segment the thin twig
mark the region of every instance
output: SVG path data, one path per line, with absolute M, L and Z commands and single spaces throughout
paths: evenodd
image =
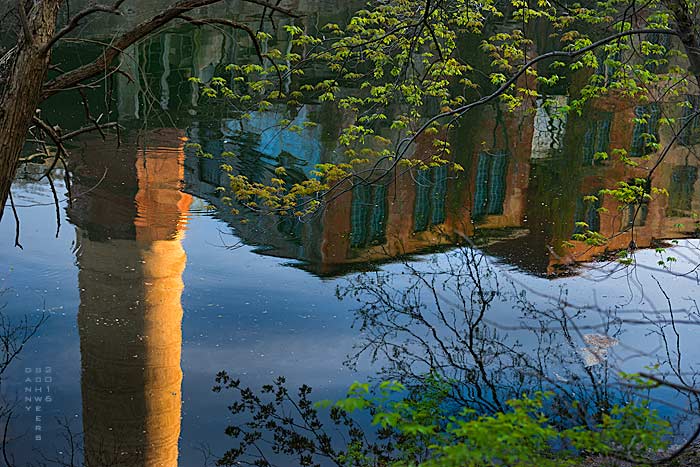
M 11 191 L 10 190 L 9 195 L 10 202 L 14 217 L 15 223 L 15 247 L 23 248 L 19 241 L 20 235 L 20 220 L 16 208 Z
M 117 0 L 114 5 L 110 6 L 106 5 L 95 5 L 79 12 L 74 16 L 70 20 L 62 29 L 58 31 L 42 49 L 40 54 L 46 54 L 53 46 L 57 42 L 77 27 L 82 19 L 92 14 L 99 12 L 111 13 L 112 14 L 121 15 L 119 8 L 125 0 Z

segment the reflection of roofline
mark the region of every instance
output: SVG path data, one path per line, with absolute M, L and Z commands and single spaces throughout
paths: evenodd
M 540 242 L 532 241 L 535 236 L 529 229 L 517 228 L 506 228 L 502 229 L 477 229 L 474 238 L 475 245 L 484 253 L 494 258 L 501 264 L 510 266 L 526 273 L 540 277 L 550 277 L 547 268 L 549 264 L 549 255 L 545 253 L 544 244 L 542 257 L 538 257 L 534 247 Z M 494 232 L 511 232 L 506 235 L 496 239 L 482 236 Z
M 459 246 L 459 244 L 452 245 L 437 245 L 429 247 L 406 254 L 369 259 L 367 261 L 336 263 L 325 263 L 327 268 L 325 271 L 318 267 L 322 263 L 300 260 L 294 263 L 285 263 L 285 265 L 304 270 L 317 276 L 324 279 L 328 279 L 339 278 L 353 273 L 357 273 L 379 271 L 381 266 L 402 263 L 408 261 L 422 261 L 424 256 L 431 254 L 449 251 Z M 267 256 L 278 257 L 274 255 Z
M 409 253 L 381 258 L 371 258 L 366 260 L 337 263 L 324 263 L 300 258 L 291 254 L 285 254 L 285 248 L 280 245 L 261 242 L 254 237 L 241 230 L 232 217 L 223 215 L 221 210 L 217 208 L 209 213 L 215 218 L 227 224 L 241 241 L 252 248 L 252 252 L 264 256 L 286 260 L 283 265 L 303 270 L 321 278 L 327 279 L 338 278 L 352 273 L 376 271 L 383 265 L 400 263 L 406 261 L 420 260 L 419 256 L 448 251 L 458 246 L 459 243 L 447 245 L 443 244 L 430 246 Z M 184 186 L 183 191 L 202 200 L 207 203 L 215 205 L 212 200 L 205 197 L 205 193 L 199 193 L 192 189 L 194 187 Z M 292 239 L 287 242 L 293 243 Z

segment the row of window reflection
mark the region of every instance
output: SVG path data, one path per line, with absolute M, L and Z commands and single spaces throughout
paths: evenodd
M 387 205 L 387 188 L 382 185 L 366 185 L 358 184 L 352 189 L 350 246 L 354 248 L 359 248 L 374 244 L 384 243 L 386 235 Z M 475 220 L 487 215 L 498 215 L 503 213 L 505 196 L 508 156 L 505 151 L 480 153 L 478 158 L 472 208 L 472 216 Z M 443 165 L 425 170 L 418 170 L 415 175 L 415 200 L 413 212 L 413 231 L 417 233 L 446 222 L 446 206 L 448 167 Z
M 662 116 L 660 107 L 656 102 L 645 105 L 637 106 L 634 111 L 635 121 L 629 153 L 629 157 L 642 157 L 653 152 L 652 144 L 659 141 L 659 124 Z M 596 153 L 608 153 L 610 144 L 610 133 L 613 114 L 607 111 L 598 119 L 588 121 L 583 143 L 583 165 L 596 165 Z M 683 146 L 692 146 L 700 143 L 700 95 L 688 95 L 680 122 L 677 143 Z
M 352 248 L 359 248 L 374 244 L 385 243 L 387 210 L 387 191 L 384 185 L 358 185 L 353 188 L 351 214 L 351 228 L 350 243 Z M 502 215 L 505 198 L 505 187 L 508 158 L 505 152 L 481 153 L 478 160 L 475 189 L 473 198 L 472 217 L 476 220 L 486 215 Z M 443 166 L 424 171 L 419 171 L 416 180 L 416 193 L 413 222 L 414 232 L 426 231 L 430 226 L 438 225 L 445 222 L 445 202 L 447 190 L 447 168 Z M 694 166 L 678 166 L 673 168 L 669 190 L 669 201 L 667 212 L 668 217 L 688 217 L 692 215 L 695 186 L 698 180 L 698 168 Z M 599 198 L 596 202 L 584 202 L 583 197 L 578 197 L 575 210 L 574 223 L 585 222 L 588 226 L 575 225 L 574 233 L 582 233 L 586 228 L 596 231 L 600 231 L 601 223 L 599 210 L 602 204 Z M 644 202 L 637 204 L 630 204 L 621 211 L 620 230 L 646 225 L 648 213 L 648 204 Z
M 385 243 L 388 208 L 388 191 L 385 185 L 367 185 L 357 184 L 352 191 L 350 244 L 353 249 Z M 477 221 L 485 216 L 503 214 L 506 190 L 506 180 L 508 164 L 508 154 L 504 151 L 480 153 L 478 158 L 472 206 L 472 218 Z M 417 172 L 415 178 L 415 200 L 413 212 L 413 232 L 421 232 L 445 222 L 448 168 L 441 166 Z M 671 176 L 667 212 L 668 217 L 691 217 L 693 210 L 693 200 L 698 179 L 698 166 L 674 166 Z M 575 210 L 574 223 L 585 222 L 591 230 L 600 230 L 600 200 L 594 203 L 586 202 L 579 196 Z M 643 226 L 646 222 L 648 207 L 646 203 L 628 206 L 621 214 L 620 229 L 624 230 L 633 226 Z M 220 162 L 215 159 L 200 159 L 200 177 L 203 181 L 219 185 L 220 179 Z M 591 125 L 597 135 L 603 134 L 600 130 L 603 126 L 597 121 Z M 582 233 L 586 228 L 575 225 L 575 233 Z
M 367 185 L 357 184 L 352 191 L 350 245 L 355 248 L 385 243 L 388 208 L 388 194 L 385 185 Z M 506 180 L 509 158 L 507 151 L 480 152 L 477 160 L 472 206 L 472 218 L 476 221 L 486 216 L 503 214 L 506 190 Z M 445 222 L 448 167 L 442 166 L 417 171 L 415 175 L 415 200 L 413 212 L 413 232 L 422 232 Z M 692 202 L 698 177 L 698 167 L 685 165 L 674 167 L 669 188 L 668 217 L 689 217 L 693 209 Z M 635 120 L 629 156 L 640 157 L 649 153 L 649 142 L 657 140 L 661 113 L 658 104 L 653 103 L 635 107 Z M 583 143 L 583 164 L 588 166 L 597 164 L 596 154 L 609 151 L 613 113 L 605 112 L 599 118 L 588 121 Z M 688 96 L 688 102 L 680 122 L 682 130 L 677 139 L 679 144 L 688 146 L 700 143 L 700 96 Z M 575 213 L 575 222 L 585 222 L 593 230 L 600 229 L 599 203 L 584 203 L 582 199 L 577 202 Z M 221 178 L 220 159 L 200 159 L 200 178 L 209 183 L 219 185 Z M 633 205 L 623 212 L 622 229 L 646 224 L 647 204 L 638 205 Z M 577 226 L 575 232 L 581 232 L 584 228 Z M 251 172 L 260 172 L 258 167 Z

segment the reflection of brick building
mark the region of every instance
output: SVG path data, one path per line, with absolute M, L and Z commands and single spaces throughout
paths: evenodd
M 146 135 L 138 142 L 125 142 L 118 150 L 112 142 L 90 141 L 84 152 L 85 166 L 76 159 L 76 183 L 73 188 L 77 198 L 68 215 L 77 227 L 76 259 L 79 266 L 80 306 L 78 317 L 81 349 L 83 416 L 85 462 L 89 466 L 170 467 L 178 464 L 182 372 L 180 368 L 183 273 L 186 257 L 181 242 L 191 197 L 180 191 L 184 159 L 182 136 L 177 131 L 166 131 Z
M 603 196 L 598 206 L 580 204 L 574 221 L 582 220 L 599 229 L 609 240 L 605 246 L 593 247 L 574 241 L 575 247 L 568 252 L 566 260 L 588 261 L 607 250 L 627 249 L 632 241 L 638 249 L 653 246 L 656 241 L 697 236 L 697 224 L 696 213 L 700 212 L 700 186 L 698 174 L 698 162 L 693 150 L 695 122 L 690 122 L 688 130 L 681 135 L 652 173 L 651 186 L 668 190 L 668 196 L 662 195 L 655 196 L 653 200 L 621 208 L 619 203 L 609 196 Z M 596 192 L 601 188 L 613 188 L 620 181 L 630 181 L 636 178 L 646 178 L 658 160 L 658 154 L 646 146 L 649 141 L 657 140 L 663 149 L 670 144 L 673 134 L 670 128 L 658 125 L 663 111 L 659 105 L 651 104 L 634 106 L 620 99 L 609 98 L 596 103 L 596 107 L 606 116 L 606 123 L 596 127 L 609 129 L 609 148 L 626 148 L 631 160 L 638 163 L 639 167 L 629 167 L 617 160 L 593 163 L 593 171 L 584 179 L 581 189 L 582 195 Z M 552 264 L 559 262 L 565 258 L 552 258 Z M 598 207 L 606 208 L 602 213 L 595 212 Z M 666 108 L 667 112 L 678 112 L 672 108 Z M 679 120 L 684 123 L 689 114 Z M 643 157 L 649 155 L 649 160 Z
M 434 246 L 454 244 L 457 239 L 452 229 L 463 222 L 455 217 L 455 210 L 450 209 L 448 193 L 454 181 L 452 174 L 444 167 L 421 171 L 395 173 L 374 185 L 348 185 L 342 188 L 330 207 L 321 211 L 308 222 L 302 224 L 268 215 L 253 216 L 248 213 L 234 214 L 220 203 L 216 187 L 226 185 L 226 176 L 219 168 L 222 158 L 204 159 L 193 156 L 186 159 L 185 190 L 206 199 L 220 208 L 217 214 L 236 228 L 237 233 L 246 242 L 263 247 L 258 252 L 307 262 L 310 270 L 323 275 L 334 274 L 353 264 L 374 261 L 383 261 L 400 255 L 414 253 Z M 233 162 L 241 172 L 263 180 L 273 173 L 275 165 L 283 163 L 278 154 L 257 153 L 259 144 L 254 141 L 253 156 L 248 161 L 243 155 Z M 233 149 L 245 152 L 245 148 L 233 148 L 209 138 L 223 138 L 222 132 L 200 129 L 191 136 L 208 151 L 214 154 Z M 277 150 L 302 163 L 297 173 L 302 174 L 310 169 L 304 155 L 292 147 L 283 146 Z M 432 140 L 425 139 L 418 144 L 418 148 L 412 157 L 420 157 L 421 151 L 429 156 L 423 145 L 432 144 Z M 322 154 L 321 163 L 326 160 Z
M 598 203 L 584 201 L 586 195 L 598 195 L 599 189 L 614 187 L 618 181 L 647 177 L 649 167 L 647 142 L 658 136 L 663 146 L 671 136 L 658 128 L 662 112 L 654 105 L 635 106 L 613 98 L 598 101 L 584 116 L 569 115 L 565 123 L 554 125 L 541 115 L 535 123 L 539 107 L 510 113 L 496 106 L 484 107 L 450 135 L 454 160 L 466 170 L 457 174 L 445 167 L 393 173 L 374 186 L 348 184 L 342 194 L 333 197 L 332 205 L 304 225 L 267 216 L 228 215 L 222 206 L 222 214 L 235 228 L 244 241 L 260 245 L 262 253 L 305 261 L 310 269 L 321 274 L 335 274 L 352 265 L 385 260 L 459 242 L 461 238 L 471 237 L 489 253 L 536 274 L 553 273 L 559 264 L 590 260 L 607 250 L 625 249 L 633 238 L 638 248 L 651 246 L 657 240 L 693 235 L 696 230 L 692 212 L 698 212 L 698 173 L 688 148 L 698 136 L 700 124 L 691 126 L 654 172 L 653 186 L 668 189 L 670 195 L 621 210 L 611 196 L 603 196 Z M 293 166 L 297 176 L 304 177 L 316 162 L 336 162 L 333 147 L 291 138 L 278 138 L 274 145 L 262 144 L 264 138 L 250 134 L 225 135 L 226 128 L 237 126 L 228 124 L 209 135 L 204 127 L 191 135 L 209 152 L 217 154 L 229 149 L 241 155 L 237 169 L 262 181 L 269 178 L 277 165 Z M 188 158 L 186 174 L 188 190 L 218 205 L 216 187 L 227 183 L 219 168 L 222 158 L 207 159 Z M 605 246 L 593 247 L 573 241 L 574 248 L 563 248 L 573 234 L 585 231 L 576 222 L 582 222 L 611 239 Z M 616 148 L 625 148 L 641 165 L 635 169 L 616 160 L 600 161 L 598 154 Z M 418 141 L 410 158 L 428 158 L 434 153 L 430 138 L 425 136 Z M 542 134 L 552 125 L 559 133 L 551 139 Z
M 345 185 L 343 194 L 334 198 L 331 205 L 321 213 L 319 248 L 315 251 L 316 257 L 312 259 L 318 266 L 320 273 L 331 273 L 346 264 L 388 260 L 398 256 L 419 252 L 430 248 L 454 244 L 459 240 L 454 231 L 457 226 L 462 224 L 458 210 L 452 209 L 449 194 L 454 191 L 454 173 L 445 166 L 422 171 L 399 168 L 374 185 Z M 421 138 L 411 158 L 426 158 L 432 155 L 432 138 Z
M 501 115 L 498 108 L 489 108 L 480 113 L 482 124 L 456 130 L 454 137 L 457 142 L 455 159 L 466 171 L 458 174 L 445 166 L 432 168 L 427 171 L 399 169 L 373 185 L 347 185 L 333 196 L 332 204 L 305 225 L 281 220 L 272 216 L 252 216 L 246 213 L 233 215 L 219 200 L 216 187 L 226 185 L 227 177 L 218 167 L 222 162 L 233 163 L 240 172 L 264 181 L 282 161 L 279 156 L 284 153 L 304 164 L 298 172 L 307 172 L 316 161 L 326 162 L 334 156 L 326 153 L 317 154 L 308 161 L 306 152 L 318 144 L 284 145 L 295 138 L 279 138 L 275 145 L 262 144 L 252 135 L 226 136 L 227 128 L 238 127 L 234 124 L 206 126 L 201 124 L 190 132 L 193 140 L 201 144 L 205 151 L 214 155 L 213 159 L 190 157 L 186 160 L 186 190 L 208 200 L 220 208 L 218 214 L 233 225 L 244 241 L 261 246 L 261 253 L 305 261 L 308 268 L 319 274 L 335 274 L 354 264 L 389 260 L 394 257 L 458 243 L 460 238 L 473 235 L 475 226 L 485 229 L 521 228 L 524 220 L 529 169 L 530 145 L 520 143 L 519 137 L 532 135 L 526 113 Z M 427 159 L 433 155 L 432 137 L 421 137 L 409 159 Z M 241 154 L 233 162 L 216 156 L 225 150 Z M 261 152 L 264 148 L 274 147 L 274 154 Z M 250 141 L 251 147 L 243 147 L 241 141 Z

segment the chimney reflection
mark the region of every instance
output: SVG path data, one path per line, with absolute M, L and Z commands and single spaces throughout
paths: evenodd
M 78 227 L 77 262 L 79 266 L 80 305 L 78 317 L 82 364 L 82 391 L 85 462 L 87 466 L 170 467 L 177 465 L 180 427 L 182 371 L 180 365 L 182 337 L 182 275 L 186 262 L 186 255 L 181 243 L 185 228 L 185 217 L 192 198 L 179 190 L 183 174 L 183 145 L 181 135 L 174 131 L 164 131 L 142 144 L 149 149 L 137 150 L 137 144 L 125 144 L 118 150 L 108 143 L 97 149 L 91 141 L 85 171 L 75 170 L 79 177 L 75 192 L 90 192 L 79 198 L 70 212 L 71 219 Z

